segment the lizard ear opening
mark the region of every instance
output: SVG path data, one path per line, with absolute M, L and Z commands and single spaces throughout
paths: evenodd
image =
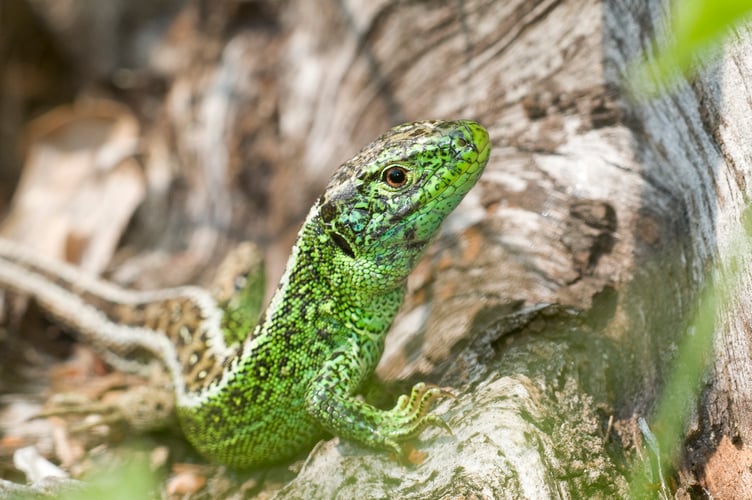
M 331 232 L 330 236 L 333 242 L 347 255 L 352 258 L 356 257 L 355 256 L 350 244 L 346 241 L 344 237 L 339 234 L 335 232 Z

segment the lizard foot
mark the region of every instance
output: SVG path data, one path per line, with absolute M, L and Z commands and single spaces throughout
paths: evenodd
M 410 395 L 404 395 L 400 396 L 395 407 L 383 414 L 383 420 L 379 425 L 384 437 L 384 446 L 392 450 L 399 456 L 403 455 L 403 447 L 401 442 L 416 436 L 424 429 L 429 426 L 443 427 L 451 436 L 451 430 L 444 420 L 437 416 L 428 414 L 432 403 L 436 400 L 442 398 L 455 398 L 452 393 L 436 385 L 423 383 L 418 383 L 412 389 Z
M 37 418 L 56 416 L 66 417 L 83 416 L 83 420 L 69 428 L 75 433 L 87 433 L 94 427 L 101 425 L 106 425 L 110 427 L 123 427 L 139 433 L 168 427 L 174 423 L 174 395 L 170 386 L 150 385 L 133 386 L 109 401 L 92 401 L 84 396 L 75 393 L 58 395 L 52 400 L 49 408 L 37 414 Z

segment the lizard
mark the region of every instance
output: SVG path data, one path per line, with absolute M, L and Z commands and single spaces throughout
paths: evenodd
M 441 418 L 429 412 L 433 401 L 450 394 L 439 386 L 419 382 L 390 409 L 378 409 L 356 396 L 359 389 L 374 370 L 383 352 L 386 335 L 405 297 L 408 276 L 442 223 L 477 182 L 488 160 L 491 145 L 488 132 L 473 120 L 413 122 L 393 127 L 335 170 L 322 195 L 316 200 L 300 229 L 284 273 L 265 310 L 258 316 L 253 310 L 259 299 L 222 300 L 203 288 L 189 286 L 156 291 L 131 291 L 93 277 L 85 276 L 68 264 L 45 264 L 9 243 L 0 241 L 0 287 L 33 297 L 46 312 L 89 342 L 121 356 L 133 350 L 149 352 L 164 365 L 172 383 L 178 420 L 188 442 L 209 461 L 242 470 L 286 460 L 310 447 L 327 433 L 368 446 L 403 455 L 403 443 L 431 425 L 447 427 Z M 255 326 L 247 325 L 256 315 L 260 318 Z

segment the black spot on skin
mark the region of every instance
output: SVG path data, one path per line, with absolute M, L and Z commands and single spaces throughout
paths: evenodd
M 205 344 L 208 342 L 208 331 L 203 329 L 200 331 L 199 338 L 200 343 Z
M 228 393 L 228 399 L 233 402 L 233 404 L 237 406 L 243 406 L 246 402 L 246 393 L 239 388 L 233 387 Z
M 415 129 L 409 132 L 408 137 L 415 139 L 426 135 L 426 131 L 420 128 L 415 128 Z
M 260 398 L 262 395 L 263 389 L 260 384 L 257 384 L 253 386 L 251 397 L 251 401 L 252 405 L 254 403 L 258 404 L 261 402 Z
M 286 345 L 288 346 L 292 343 L 294 334 L 294 331 L 290 329 L 285 329 L 282 335 Z
M 256 370 L 255 371 L 255 375 L 258 380 L 262 381 L 268 379 L 270 375 L 270 369 L 269 365 L 266 360 L 261 360 L 257 361 L 255 365 Z
M 207 414 L 208 420 L 213 423 L 221 423 L 224 419 L 224 412 L 217 406 L 213 405 L 208 408 Z
M 335 208 L 331 202 L 327 202 L 321 206 L 320 211 L 321 218 L 324 222 L 328 224 L 335 218 L 337 213 Z

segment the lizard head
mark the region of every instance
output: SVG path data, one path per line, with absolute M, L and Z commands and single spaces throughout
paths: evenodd
M 343 165 L 332 178 L 319 204 L 319 216 L 325 233 L 341 255 L 336 256 L 346 264 L 348 258 L 354 270 L 378 277 L 386 272 L 393 281 L 403 281 L 444 219 L 459 203 L 480 177 L 489 157 L 490 143 L 487 131 L 474 121 L 429 121 L 405 124 L 392 128 Z

